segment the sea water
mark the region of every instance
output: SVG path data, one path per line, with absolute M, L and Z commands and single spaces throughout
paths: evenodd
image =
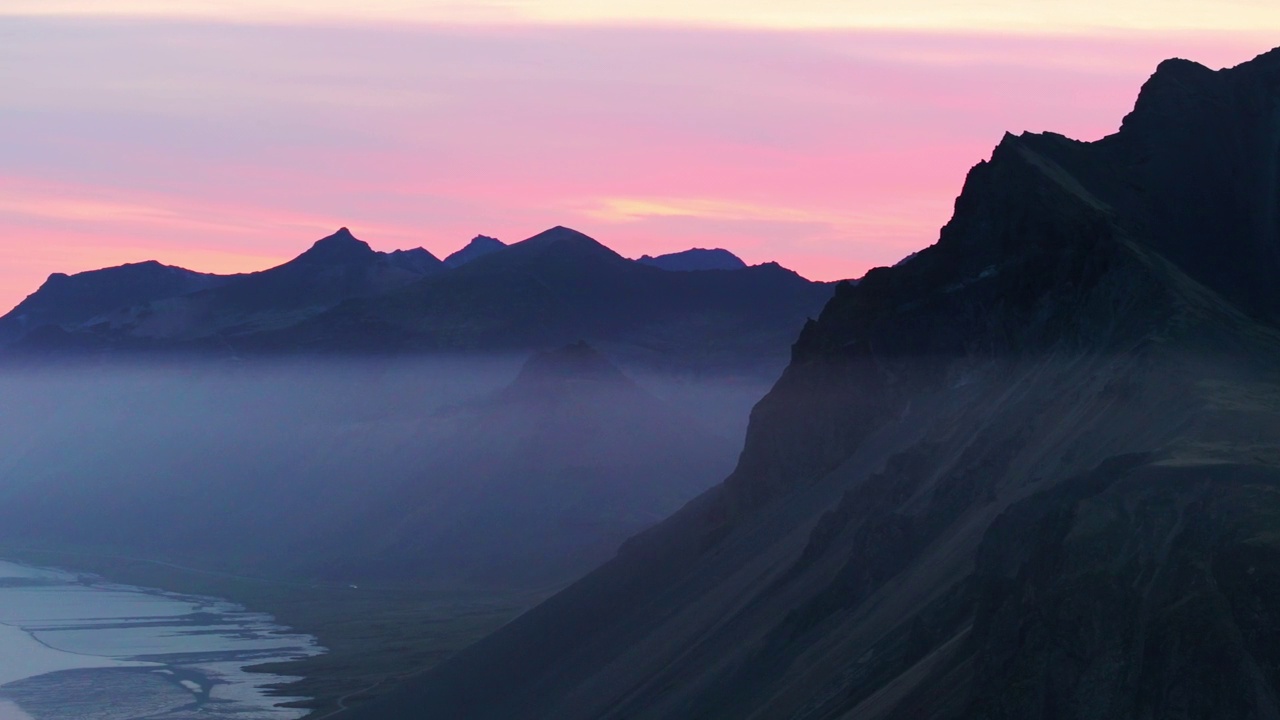
M 324 651 L 313 638 L 276 625 L 271 617 L 216 598 L 186 595 L 110 583 L 100 578 L 0 561 L 0 720 L 184 720 L 234 718 L 240 720 L 291 720 L 305 716 L 307 711 L 278 706 L 301 698 L 273 696 L 267 686 L 290 681 L 289 677 L 246 672 L 246 666 L 304 658 Z

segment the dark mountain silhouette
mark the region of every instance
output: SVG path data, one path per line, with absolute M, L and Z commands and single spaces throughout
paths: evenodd
M 292 324 L 302 318 L 331 307 L 349 298 L 377 294 L 411 282 L 440 268 L 431 266 L 426 273 L 412 269 L 408 259 L 421 265 L 421 258 L 413 253 L 394 259 L 375 251 L 342 227 L 336 233 L 320 240 L 295 259 L 274 268 L 242 276 L 235 282 L 214 289 L 128 311 L 113 328 L 121 337 L 157 341 L 225 342 L 231 338 Z
M 119 308 L 143 304 L 156 300 L 183 295 L 220 286 L 231 278 L 199 273 L 150 261 L 68 275 L 60 273 L 52 274 L 44 284 L 0 320 L 0 344 L 16 341 L 32 329 L 55 325 L 79 325 L 89 323 Z
M 657 256 L 642 255 L 636 262 L 671 271 L 728 270 L 733 270 L 747 267 L 746 263 L 729 251 L 717 248 L 713 249 L 694 248 L 685 251 Z
M 444 264 L 451 268 L 456 268 L 484 256 L 500 250 L 507 246 L 501 240 L 484 235 L 477 235 L 463 248 L 445 257 Z
M 616 558 L 557 596 L 392 695 L 338 717 L 560 720 L 674 718 L 945 719 L 1248 718 L 1272 716 L 1279 687 L 1280 545 L 1280 338 L 1275 271 L 1280 252 L 1280 50 L 1219 73 L 1181 60 L 1161 64 L 1117 134 L 1090 144 L 1049 134 L 1009 136 L 970 175 L 938 242 L 897 266 L 872 270 L 858 284 L 842 284 L 817 320 L 805 326 L 783 378 L 755 409 L 740 462 L 725 482 L 626 545 Z
M 291 324 L 349 298 L 380 293 L 444 269 L 441 263 L 424 249 L 378 253 L 344 227 L 285 264 L 259 272 L 228 276 L 205 275 L 150 262 L 70 276 L 53 276 L 41 289 L 0 320 L 0 327 L 17 329 L 0 334 L 0 339 L 22 352 L 41 354 L 75 351 L 180 349 L 189 350 L 226 349 L 230 338 Z
M 664 271 L 628 260 L 591 238 L 568 228 L 557 227 L 456 268 L 379 296 L 349 301 L 287 329 L 247 339 L 243 346 L 259 351 L 390 352 L 478 351 L 510 352 L 561 344 L 584 338 L 622 360 L 679 368 L 753 365 L 775 369 L 784 359 L 793 333 L 830 293 L 830 286 L 812 282 L 773 263 L 725 273 L 681 273 Z
M 389 262 L 393 266 L 423 275 L 442 269 L 443 262 L 428 251 L 422 248 L 416 248 L 408 250 L 396 250 L 385 254 Z
M 110 352 L 119 354 L 184 353 L 215 357 L 273 354 L 382 354 L 481 351 L 521 353 L 585 338 L 625 361 L 682 369 L 745 367 L 775 373 L 784 364 L 789 343 L 806 318 L 816 313 L 830 293 L 830 285 L 811 282 L 773 263 L 724 273 L 672 273 L 630 261 L 581 233 L 560 226 L 510 246 L 473 240 L 472 246 L 486 250 L 451 271 L 423 249 L 378 254 L 344 228 L 288 263 L 265 271 L 224 278 L 196 276 L 185 285 L 142 286 L 132 294 L 102 296 L 71 314 L 33 314 L 24 306 L 0 321 L 0 328 L 9 328 L 7 355 L 24 358 Z M 85 292 L 58 301 L 67 308 Z

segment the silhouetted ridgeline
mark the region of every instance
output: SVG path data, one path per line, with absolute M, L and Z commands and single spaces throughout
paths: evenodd
M 873 270 L 857 284 L 842 284 L 817 320 L 806 325 L 782 379 L 755 409 L 739 465 L 725 482 L 627 544 L 617 558 L 475 646 L 384 699 L 340 715 L 353 720 L 780 718 L 832 719 L 1251 718 L 1274 716 L 1280 683 L 1280 331 L 1280 50 L 1219 73 L 1182 60 L 1162 63 L 1117 134 L 1089 144 L 1051 134 L 1006 136 L 989 159 L 974 168 L 937 243 L 896 267 Z
M 638 259 L 640 263 L 668 270 L 679 271 L 718 270 L 735 270 L 748 267 L 742 260 L 727 250 L 694 248 L 689 250 L 654 257 L 645 255 Z
M 343 228 L 290 262 L 265 271 L 233 276 L 204 275 L 148 262 L 68 276 L 57 274 L 0 321 L 0 359 L 19 360 L 77 357 L 192 356 L 202 358 L 295 355 L 419 355 L 433 353 L 523 353 L 585 339 L 628 364 L 680 371 L 751 371 L 776 376 L 798 329 L 830 298 L 831 284 L 811 282 L 773 263 L 750 267 L 721 250 L 711 264 L 728 272 L 696 272 L 699 257 L 665 256 L 680 273 L 625 259 L 589 237 L 560 227 L 510 246 L 482 235 L 442 262 L 423 249 L 378 253 Z

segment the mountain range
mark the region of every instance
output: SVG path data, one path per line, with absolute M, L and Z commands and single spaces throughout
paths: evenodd
M 805 325 L 781 379 L 754 410 L 739 463 L 725 480 L 655 527 L 630 539 L 613 560 L 489 637 L 383 698 L 339 714 L 344 720 L 645 719 L 968 720 L 1276 718 L 1280 698 L 1280 263 L 1280 50 L 1217 72 L 1183 59 L 1161 63 L 1116 134 L 1090 143 L 1049 133 L 1009 135 L 969 175 L 937 242 L 895 267 L 874 269 L 856 283 L 841 283 L 819 316 Z
M 150 262 L 53 277 L 0 320 L 0 348 L 6 357 L 184 355 L 223 357 L 274 355 L 344 355 L 502 352 L 519 354 L 585 339 L 623 361 L 673 368 L 761 367 L 775 373 L 784 363 L 793 334 L 830 297 L 831 285 L 809 281 L 773 263 L 748 267 L 727 251 L 693 251 L 632 262 L 579 232 L 559 226 L 511 246 L 481 235 L 442 262 L 423 249 L 378 253 L 344 227 L 285 264 L 260 272 L 228 276 L 207 275 Z

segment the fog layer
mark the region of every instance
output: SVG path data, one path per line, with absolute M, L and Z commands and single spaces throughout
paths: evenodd
M 531 378 L 519 357 L 473 357 L 392 362 L 284 362 L 229 365 L 66 365 L 53 369 L 0 371 L 0 544 L 82 550 L 244 573 L 268 573 L 324 582 L 400 582 L 543 587 L 566 581 L 611 556 L 625 538 L 662 518 L 729 473 L 741 444 L 748 409 L 768 388 L 760 379 L 643 377 L 641 385 L 624 376 Z

